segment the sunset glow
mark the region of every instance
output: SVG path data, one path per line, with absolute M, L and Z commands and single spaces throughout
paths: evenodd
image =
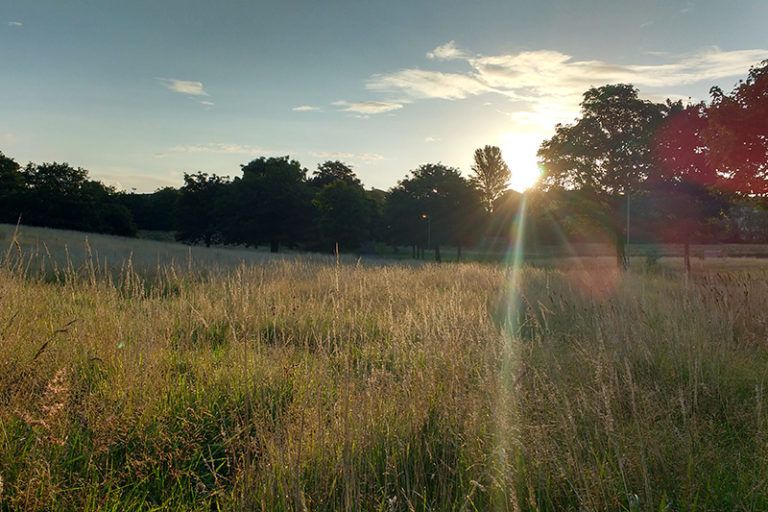
M 523 192 L 535 185 L 541 174 L 536 155 L 538 147 L 542 139 L 539 133 L 507 133 L 501 137 L 500 146 L 503 156 L 511 171 L 512 177 L 509 183 L 509 187 L 519 192 Z

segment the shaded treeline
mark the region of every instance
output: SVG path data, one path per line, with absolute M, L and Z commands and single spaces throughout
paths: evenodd
M 80 168 L 75 168 L 65 163 L 29 164 L 23 167 L 0 151 L 0 222 L 14 223 L 20 220 L 25 224 L 75 230 L 105 233 L 134 237 L 137 229 L 131 212 L 121 200 L 124 195 L 98 181 L 89 179 L 87 170 Z
M 527 195 L 525 223 L 518 222 L 522 195 L 506 189 L 511 173 L 497 147 L 489 146 L 476 150 L 470 179 L 457 169 L 438 163 L 418 166 L 389 191 L 366 190 L 350 166 L 337 160 L 323 163 L 312 173 L 289 157 L 261 157 L 241 166 L 241 175 L 233 178 L 201 172 L 185 173 L 181 188 L 163 188 L 151 194 L 127 194 L 89 179 L 85 170 L 58 163 L 21 166 L 0 152 L 0 222 L 13 222 L 132 236 L 139 230 L 174 231 L 177 239 L 187 243 L 269 246 L 273 252 L 285 247 L 322 251 L 372 251 L 376 243 L 409 248 L 414 257 L 422 257 L 428 247 L 439 261 L 441 247 L 461 248 L 471 246 L 499 252 L 515 240 L 517 228 L 524 227 L 527 244 L 563 245 L 574 242 L 609 241 L 615 245 L 619 264 L 626 264 L 626 241 L 683 244 L 714 242 L 768 242 L 768 60 L 755 69 L 728 94 L 713 87 L 709 104 L 657 103 L 640 99 L 634 86 L 622 84 L 592 88 L 584 94 L 580 118 L 567 125 L 558 125 L 552 138 L 543 142 L 539 154 L 544 173 L 538 187 Z

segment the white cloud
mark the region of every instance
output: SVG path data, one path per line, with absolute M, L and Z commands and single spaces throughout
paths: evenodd
M 156 80 L 157 80 L 168 89 L 174 92 L 195 96 L 208 96 L 208 93 L 204 89 L 202 82 L 198 81 L 191 81 L 157 77 Z
M 614 83 L 631 83 L 641 88 L 652 88 L 655 97 L 678 97 L 663 90 L 669 88 L 745 75 L 750 66 L 768 57 L 768 49 L 755 49 L 724 51 L 716 47 L 708 48 L 696 53 L 680 55 L 652 54 L 659 62 L 654 64 L 616 64 L 599 60 L 580 60 L 559 51 L 545 50 L 524 51 L 508 54 L 467 56 L 449 51 L 456 46 L 451 42 L 430 52 L 432 59 L 447 55 L 462 59 L 470 66 L 466 73 L 450 73 L 417 69 L 404 69 L 390 73 L 373 75 L 366 81 L 366 88 L 384 94 L 415 99 L 430 98 L 456 100 L 489 93 L 500 94 L 521 103 L 516 114 L 518 119 L 528 123 L 537 118 L 542 125 L 571 120 L 577 113 L 582 94 L 590 87 Z
M 293 108 L 292 107 L 292 111 L 299 112 L 313 112 L 322 110 L 318 107 L 309 105 L 301 105 Z
M 463 99 L 469 96 L 492 91 L 489 87 L 478 80 L 475 76 L 457 73 L 447 73 L 414 69 L 404 69 L 393 73 L 372 75 L 366 83 L 366 88 L 373 91 L 390 93 L 394 92 L 403 94 L 415 98 Z
M 201 101 L 199 103 L 204 106 L 210 108 L 216 105 L 215 104 L 215 103 L 211 101 L 205 100 Z
M 322 151 L 320 152 L 311 152 L 310 155 L 318 158 L 338 160 L 362 161 L 366 162 L 379 161 L 384 159 L 384 156 L 376 153 L 356 153 L 344 152 Z
M 758 49 L 725 51 L 712 47 L 694 54 L 674 56 L 654 55 L 664 61 L 657 64 L 628 65 L 611 63 L 599 60 L 578 60 L 562 52 L 549 50 L 524 51 L 512 54 L 484 55 L 463 58 L 470 66 L 471 70 L 465 73 L 448 73 L 415 69 L 404 69 L 390 73 L 372 75 L 365 84 L 369 90 L 418 98 L 460 99 L 489 92 L 500 93 L 517 100 L 532 101 L 546 97 L 579 97 L 588 87 L 621 82 L 633 84 L 640 87 L 671 87 L 744 75 L 750 66 L 768 57 L 768 49 Z
M 226 143 L 205 143 L 207 144 L 185 145 L 174 146 L 168 150 L 173 153 L 227 154 L 247 155 L 270 154 L 276 153 L 275 151 L 256 146 Z
M 434 60 L 452 60 L 466 57 L 467 56 L 465 52 L 456 47 L 455 41 L 452 40 L 447 43 L 439 46 L 426 54 L 427 58 Z
M 424 139 L 426 143 L 429 143 L 438 142 L 442 140 L 441 138 L 432 136 L 428 136 Z
M 394 111 L 402 108 L 404 104 L 397 102 L 375 101 L 353 102 L 341 101 L 337 101 L 333 103 L 333 105 L 341 108 L 342 111 L 351 112 L 364 115 L 379 114 Z
M 7 22 L 7 25 L 11 27 L 22 27 L 23 25 L 23 23 L 19 21 L 11 21 Z

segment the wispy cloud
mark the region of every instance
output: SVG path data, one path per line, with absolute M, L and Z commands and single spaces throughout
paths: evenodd
M 639 87 L 662 89 L 744 75 L 751 65 L 768 57 L 768 49 L 756 49 L 724 51 L 716 47 L 708 48 L 696 53 L 681 55 L 656 55 L 660 62 L 654 64 L 616 64 L 599 60 L 580 60 L 559 51 L 539 50 L 497 55 L 472 55 L 458 50 L 452 41 L 437 48 L 427 55 L 434 60 L 447 58 L 460 59 L 466 62 L 470 68 L 464 73 L 447 72 L 411 68 L 383 74 L 372 75 L 366 82 L 366 88 L 387 95 L 416 99 L 432 98 L 457 100 L 488 93 L 501 94 L 528 106 L 527 113 L 540 113 L 556 106 L 559 112 L 576 110 L 582 93 L 590 87 L 613 83 L 631 83 Z
M 169 78 L 155 77 L 159 82 L 169 90 L 177 93 L 195 96 L 208 96 L 208 93 L 204 89 L 202 82 L 196 81 L 181 80 Z
M 265 154 L 274 154 L 279 152 L 273 150 L 267 149 L 257 146 L 227 143 L 205 143 L 207 144 L 180 145 L 172 147 L 168 151 L 172 153 L 214 154 L 256 155 Z M 163 152 L 155 156 L 166 156 Z
M 427 143 L 431 143 L 441 141 L 442 139 L 438 137 L 430 136 L 428 136 L 423 140 Z
M 200 104 L 209 109 L 215 106 L 215 104 L 213 101 L 203 100 L 198 102 L 200 103 Z
M 426 54 L 427 58 L 434 60 L 453 60 L 467 57 L 467 54 L 456 46 L 455 41 L 452 40 L 447 43 L 437 47 Z
M 397 92 L 415 98 L 463 99 L 469 96 L 491 91 L 489 87 L 471 74 L 449 73 L 416 69 L 404 69 L 393 73 L 373 75 L 366 83 L 366 88 L 373 91 L 388 93 Z
M 344 111 L 365 115 L 386 113 L 403 108 L 403 104 L 398 102 L 376 101 L 353 102 L 343 101 L 337 101 L 332 104 Z
M 310 152 L 310 155 L 317 158 L 340 160 L 359 161 L 368 162 L 384 160 L 384 156 L 376 153 L 353 153 L 347 152 L 325 151 L 320 151 L 318 152 Z
M 320 111 L 322 110 L 318 107 L 309 105 L 302 105 L 292 108 L 292 111 L 297 112 L 313 112 Z
M 11 27 L 22 27 L 23 25 L 23 23 L 19 21 L 11 21 L 7 22 L 7 25 Z

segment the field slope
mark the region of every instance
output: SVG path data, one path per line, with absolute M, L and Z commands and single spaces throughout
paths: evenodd
M 612 269 L 574 264 L 559 270 L 472 264 L 421 265 L 368 265 L 317 257 L 254 257 L 195 250 L 194 257 L 164 257 L 127 250 L 145 265 L 133 263 L 106 238 L 93 240 L 70 265 L 52 243 L 15 243 L 9 233 L 0 265 L 0 510 L 459 510 L 768 510 L 768 437 L 766 381 L 768 374 L 768 271 L 701 272 L 692 277 L 636 272 L 621 275 Z M 170 254 L 185 248 L 150 246 Z M 110 255 L 108 265 L 93 254 Z

